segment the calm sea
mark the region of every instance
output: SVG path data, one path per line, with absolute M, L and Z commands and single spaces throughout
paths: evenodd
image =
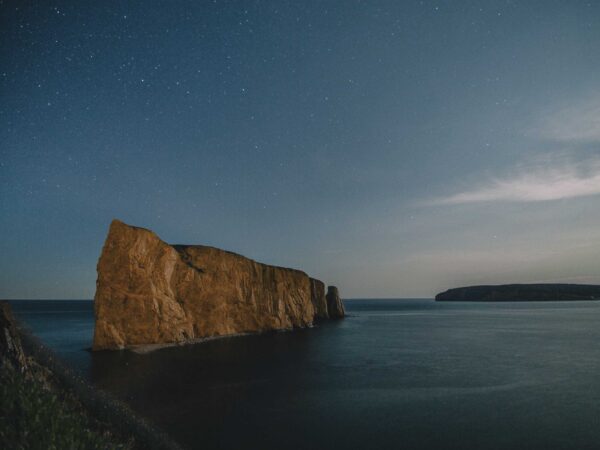
M 436 303 L 431 300 L 353 300 L 344 302 L 350 317 L 308 330 L 217 340 L 193 346 L 170 348 L 143 355 L 120 352 L 89 353 L 94 325 L 92 302 L 60 301 L 13 302 L 14 311 L 44 342 L 98 386 L 114 394 L 190 448 L 207 449 L 529 449 L 600 449 L 600 302 L 513 303 Z

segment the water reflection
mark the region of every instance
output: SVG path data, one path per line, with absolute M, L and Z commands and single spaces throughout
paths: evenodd
M 314 329 L 211 341 L 198 345 L 167 348 L 143 355 L 126 352 L 89 353 L 80 350 L 91 343 L 92 314 L 37 314 L 31 309 L 27 314 L 40 331 L 43 341 L 45 332 L 64 357 L 83 366 L 96 385 L 116 395 L 190 448 L 211 449 L 365 449 L 519 449 L 526 450 L 570 448 L 594 449 L 600 441 L 600 384 L 596 375 L 600 370 L 600 302 L 493 304 L 437 304 L 431 301 L 383 301 L 346 302 L 350 317 L 342 321 L 325 323 Z M 75 334 L 68 327 L 75 323 L 79 331 Z M 42 317 L 52 317 L 51 324 Z

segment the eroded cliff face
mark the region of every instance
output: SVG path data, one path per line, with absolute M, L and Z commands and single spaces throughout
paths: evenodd
M 326 297 L 326 301 L 328 313 L 330 318 L 342 318 L 345 316 L 345 312 L 342 300 L 339 295 L 338 287 L 333 286 L 329 286 Z
M 18 330 L 17 330 L 10 306 L 7 301 L 0 301 L 0 376 L 6 370 L 14 370 L 21 373 L 27 373 L 29 370 L 29 363 L 23 350 Z
M 134 346 L 185 342 L 208 337 L 307 327 L 312 325 L 315 320 L 343 316 L 343 306 L 331 308 L 322 282 L 308 277 L 303 271 L 262 264 L 233 253 L 206 246 L 169 245 L 149 230 L 131 226 L 115 220 L 111 225 L 98 265 L 97 289 L 94 301 L 96 321 L 93 350 L 128 348 Z

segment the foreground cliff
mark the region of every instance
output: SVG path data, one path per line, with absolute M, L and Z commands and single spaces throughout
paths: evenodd
M 210 337 L 308 327 L 318 319 L 344 317 L 344 308 L 336 288 L 330 287 L 326 296 L 324 284 L 301 271 L 262 264 L 237 254 L 206 246 L 168 245 L 152 232 L 113 220 L 98 265 L 97 289 L 94 301 L 96 321 L 93 350 L 114 349 L 154 344 L 180 343 Z
M 114 400 L 86 383 L 75 373 L 62 364 L 56 356 L 23 328 L 13 316 L 8 302 L 0 301 L 0 449 L 75 449 L 176 450 L 182 448 L 162 432 L 135 415 L 124 405 Z
M 558 284 L 512 284 L 508 285 L 492 285 L 474 286 L 451 289 L 439 294 L 435 298 L 436 301 L 558 301 L 581 300 L 600 300 L 600 285 Z

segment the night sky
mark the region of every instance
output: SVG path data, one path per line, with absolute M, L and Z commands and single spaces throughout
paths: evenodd
M 168 242 L 215 245 L 270 264 L 295 267 L 338 287 L 344 297 L 430 297 L 440 290 L 467 284 L 518 282 L 600 282 L 600 2 L 558 1 L 244 1 L 95 1 L 0 1 L 0 298 L 93 298 L 96 262 L 112 218 L 151 229 Z

